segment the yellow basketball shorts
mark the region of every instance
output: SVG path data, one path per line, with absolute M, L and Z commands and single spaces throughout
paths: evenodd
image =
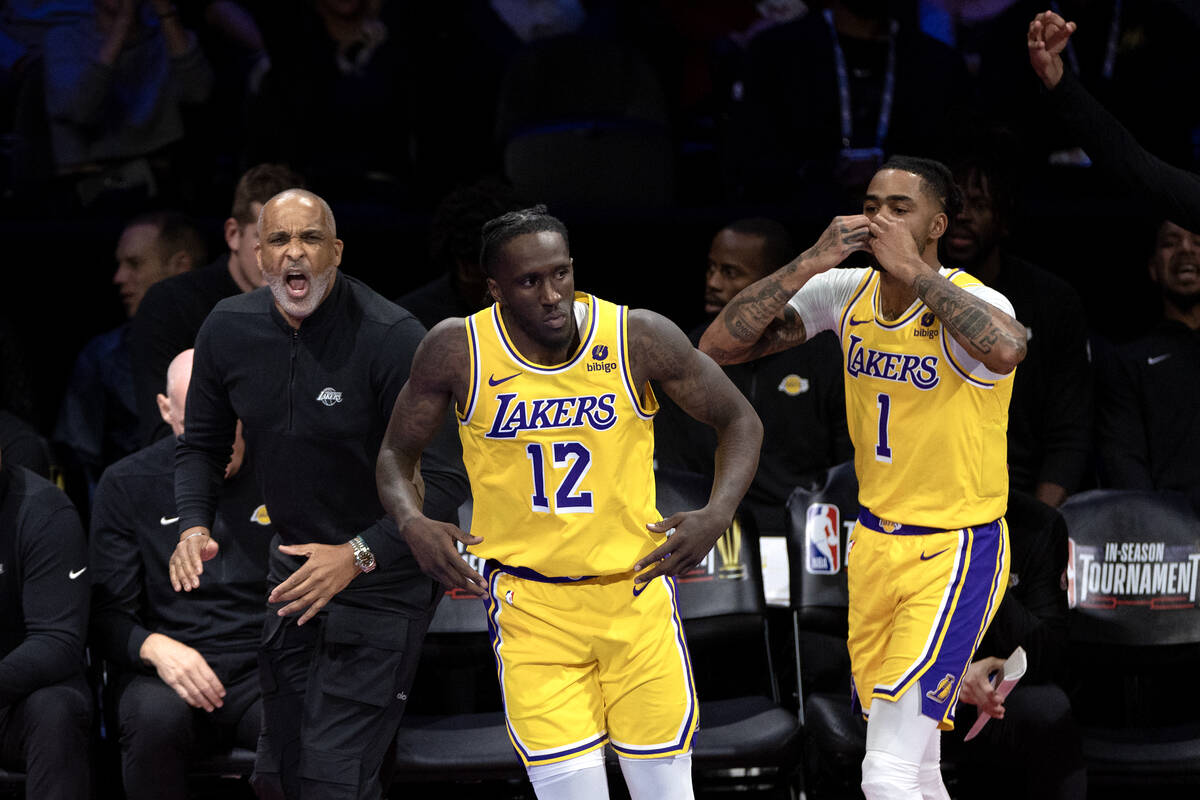
M 692 672 L 672 581 L 662 576 L 635 593 L 632 573 L 579 579 L 548 578 L 530 570 L 488 562 L 484 570 L 490 590 L 486 599 L 490 629 L 511 741 L 527 766 L 561 761 L 601 747 L 607 740 L 621 757 L 657 758 L 688 752 L 699 720 Z
M 849 648 L 855 702 L 868 717 L 873 697 L 894 701 L 911 689 L 922 691 L 922 714 L 937 720 L 939 729 L 952 730 L 960 682 L 1002 598 L 1008 582 L 1009 560 L 1007 525 L 1002 518 L 986 525 L 946 531 L 887 523 L 863 509 L 852 532 L 847 564 L 849 599 Z

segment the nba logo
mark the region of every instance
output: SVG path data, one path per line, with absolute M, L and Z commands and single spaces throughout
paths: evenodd
M 806 527 L 806 557 L 805 568 L 808 573 L 830 575 L 838 573 L 841 565 L 840 552 L 840 512 L 836 505 L 821 503 L 813 503 L 807 508 Z

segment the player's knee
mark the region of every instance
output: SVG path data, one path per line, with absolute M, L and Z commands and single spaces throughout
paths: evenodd
M 897 757 L 889 753 L 878 750 L 868 750 L 862 764 L 862 777 L 861 788 L 867 800 L 922 800 L 919 778 L 920 765 Z
M 940 763 L 922 764 L 919 770 L 919 789 L 923 800 L 951 800 L 947 791 L 942 777 Z
M 646 759 L 627 758 L 623 756 L 619 758 L 620 767 L 632 800 L 691 800 L 693 796 L 691 776 L 691 752 L 680 755 Z

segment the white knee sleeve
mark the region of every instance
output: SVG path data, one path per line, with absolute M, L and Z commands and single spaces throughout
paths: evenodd
M 902 798 L 916 800 L 948 800 L 940 771 L 940 733 L 934 720 L 921 714 L 920 691 L 911 689 L 896 701 L 872 700 L 867 735 L 867 755 L 863 763 L 863 790 L 868 800 Z
M 608 800 L 607 778 L 605 770 L 603 749 L 599 748 L 582 755 L 559 762 L 527 767 L 527 773 L 538 800 Z
M 620 766 L 632 800 L 693 800 L 693 793 L 691 775 L 691 752 L 679 755 L 660 758 L 642 759 L 619 757 Z
M 920 765 L 916 762 L 908 761 L 883 751 L 875 750 L 868 750 L 862 764 L 862 779 L 861 788 L 867 800 L 923 800 L 918 779 Z

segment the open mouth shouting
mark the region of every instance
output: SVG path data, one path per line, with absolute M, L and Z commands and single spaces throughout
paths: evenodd
M 307 273 L 301 269 L 293 268 L 284 269 L 284 285 L 289 299 L 295 302 L 302 302 L 309 294 L 311 287 L 311 282 Z

